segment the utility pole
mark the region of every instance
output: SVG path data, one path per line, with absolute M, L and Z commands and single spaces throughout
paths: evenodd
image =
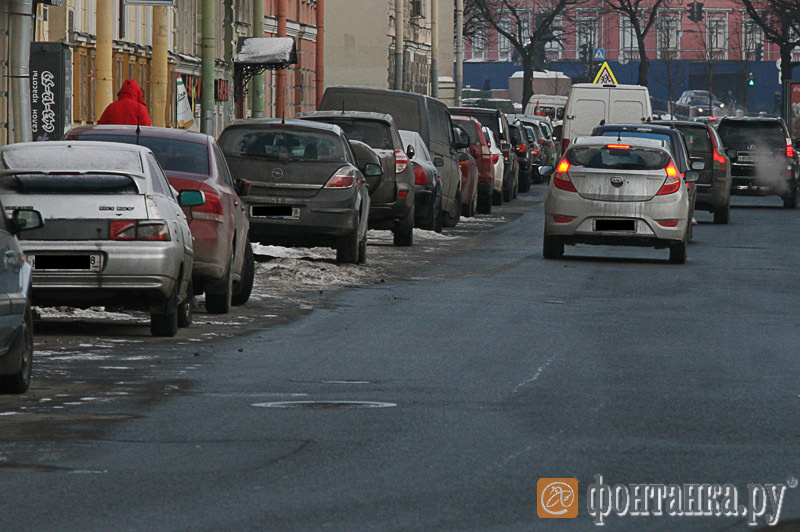
M 169 73 L 168 66 L 168 35 L 169 31 L 168 10 L 167 6 L 153 6 L 152 49 L 152 81 L 153 85 L 152 104 L 152 126 L 163 127 L 167 125 L 166 111 L 168 107 L 167 102 Z
M 318 108 L 324 92 L 324 81 L 325 73 L 324 69 L 325 61 L 325 0 L 317 0 L 316 15 L 317 34 L 315 67 L 316 75 L 315 89 L 316 89 L 316 104 Z
M 284 118 L 286 110 L 287 74 L 286 69 L 281 69 L 277 71 L 276 96 L 276 117 Z M 277 37 L 287 37 L 287 0 L 277 0 Z
M 404 50 L 405 46 L 404 41 L 404 0 L 395 0 L 395 84 L 394 88 L 397 90 L 403 90 L 404 86 L 403 74 L 404 70 Z
M 11 30 L 9 66 L 11 97 L 12 126 L 14 131 L 14 142 L 28 142 L 32 141 L 31 124 L 31 77 L 30 66 L 31 46 L 33 27 L 33 0 L 12 0 L 8 10 Z
M 97 0 L 96 7 L 96 57 L 95 61 L 96 79 L 95 106 L 94 110 L 95 120 L 98 120 L 107 106 L 114 101 L 113 86 L 113 0 Z
M 456 33 L 455 54 L 456 60 L 455 83 L 455 102 L 456 106 L 460 106 L 462 102 L 463 68 L 463 28 L 464 6 L 464 0 L 456 0 Z
M 261 118 L 265 117 L 265 76 L 263 72 L 252 76 L 252 110 L 254 118 Z M 253 21 L 253 37 L 263 38 L 264 36 L 265 0 L 254 0 Z
M 438 24 L 439 15 L 438 0 L 431 0 L 430 7 L 431 5 L 431 94 L 434 98 L 438 98 L 439 92 L 438 82 L 439 58 L 439 51 Z
M 202 68 L 201 105 L 201 131 L 206 134 L 215 135 L 215 128 L 214 105 L 215 100 L 214 87 L 215 65 L 215 46 L 216 42 L 215 33 L 215 12 L 216 4 L 214 0 L 202 0 L 201 51 Z

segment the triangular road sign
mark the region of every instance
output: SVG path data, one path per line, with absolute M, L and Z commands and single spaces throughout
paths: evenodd
M 593 82 L 595 84 L 617 84 L 617 81 L 610 67 L 607 62 L 604 62 L 601 67 L 596 76 Z

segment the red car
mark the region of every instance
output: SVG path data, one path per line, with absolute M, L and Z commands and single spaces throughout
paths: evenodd
M 453 123 L 465 131 L 470 139 L 470 146 L 469 151 L 476 161 L 478 170 L 478 189 L 477 212 L 483 214 L 491 214 L 494 174 L 494 164 L 488 139 L 484 135 L 480 122 L 474 118 L 465 116 L 452 116 Z
M 68 132 L 66 139 L 119 142 L 142 145 L 152 150 L 173 188 L 177 190 L 198 189 L 204 192 L 206 200 L 203 205 L 184 208 L 194 241 L 194 261 L 192 271 L 193 293 L 197 295 L 204 293 L 206 310 L 211 313 L 228 313 L 231 305 L 242 305 L 249 299 L 254 279 L 254 258 L 251 245 L 248 239 L 249 223 L 244 203 L 239 196 L 248 193 L 249 183 L 242 180 L 235 183 L 215 139 L 209 135 L 177 129 L 115 125 L 76 127 Z

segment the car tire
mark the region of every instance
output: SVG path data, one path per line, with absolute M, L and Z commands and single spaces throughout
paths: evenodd
M 187 290 L 186 298 L 179 304 L 177 314 L 177 326 L 180 328 L 185 328 L 191 326 L 193 321 L 193 304 L 194 300 L 193 285 L 190 280 Z
M 491 214 L 492 210 L 492 200 L 491 196 L 479 196 L 477 206 L 477 213 L 482 214 Z
M 681 241 L 670 244 L 669 249 L 669 262 L 672 264 L 685 264 L 687 257 L 687 249 L 686 240 Z
M 239 282 L 234 283 L 233 292 L 231 300 L 231 304 L 235 306 L 243 305 L 248 301 L 251 294 L 254 282 L 255 266 L 254 254 L 250 240 L 248 239 L 245 244 L 244 258 Z
M 456 194 L 455 202 L 458 207 L 456 208 L 457 214 L 453 216 L 448 212 L 443 211 L 443 227 L 455 227 L 460 220 L 461 215 L 461 211 L 462 191 L 458 190 Z
M 505 203 L 512 201 L 513 197 L 513 184 L 512 186 L 508 188 L 504 188 L 502 193 L 503 197 L 502 198 Z
M 221 280 L 217 286 L 222 285 L 222 292 L 215 291 L 210 293 L 206 289 L 205 302 L 206 312 L 213 314 L 226 314 L 230 312 L 233 292 L 233 285 L 232 270 L 234 259 L 233 249 L 231 253 L 225 277 Z
M 178 283 L 176 283 L 173 293 L 166 304 L 165 313 L 151 313 L 151 335 L 158 337 L 173 337 L 177 334 L 178 328 Z
M 415 209 L 412 205 L 411 209 L 404 218 L 399 221 L 393 232 L 393 242 L 395 246 L 404 247 L 408 247 L 413 245 L 413 235 L 414 223 Z
M 359 249 L 360 243 L 358 227 L 359 224 L 356 224 L 356 228 L 352 233 L 340 238 L 337 242 L 336 251 L 336 262 L 342 264 L 357 264 L 359 257 Z
M 494 190 L 492 192 L 492 204 L 495 206 L 499 206 L 503 204 L 503 192 Z
M 719 208 L 714 210 L 713 217 L 713 224 L 728 224 L 730 217 L 730 201 L 727 204 Z
M 543 241 L 543 257 L 546 259 L 558 259 L 562 257 L 564 252 L 564 244 L 558 237 L 545 235 Z
M 783 198 L 783 207 L 789 209 L 796 209 L 798 205 L 798 191 L 797 186 L 791 195 Z
M 438 233 L 442 233 L 443 227 L 443 216 L 442 197 L 441 188 L 439 188 L 437 192 L 434 208 L 434 224 L 433 228 L 434 232 Z
M 15 353 L 14 351 L 7 353 L 6 357 L 18 355 L 20 362 L 20 370 L 14 374 L 0 375 L 0 394 L 21 394 L 26 392 L 30 386 L 33 357 L 33 322 L 32 311 L 29 307 L 25 312 L 23 332 L 18 341 L 19 346 Z
M 367 260 L 367 238 L 366 233 L 363 238 L 360 240 L 359 245 L 358 253 L 357 264 L 366 264 Z

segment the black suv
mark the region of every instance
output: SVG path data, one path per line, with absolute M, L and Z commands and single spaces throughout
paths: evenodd
M 516 154 L 518 159 L 519 165 L 518 188 L 519 192 L 525 192 L 529 191 L 532 180 L 532 170 L 533 160 L 531 154 L 531 145 L 537 141 L 529 139 L 528 134 L 524 127 L 518 124 L 509 124 L 512 148 Z
M 781 196 L 785 208 L 796 208 L 798 204 L 798 156 L 794 149 L 789 132 L 782 118 L 773 118 L 725 117 L 718 122 L 717 130 L 731 158 L 732 187 L 731 193 L 737 195 L 761 196 L 776 195 Z
M 380 157 L 384 173 L 377 186 L 369 190 L 371 202 L 368 225 L 370 229 L 391 229 L 394 234 L 394 244 L 400 246 L 409 246 L 413 243 L 415 178 L 413 168 L 410 164 L 399 133 L 392 117 L 387 114 L 356 111 L 318 111 L 298 114 L 296 118 L 337 125 L 342 129 L 348 139 L 363 142 L 370 146 Z

